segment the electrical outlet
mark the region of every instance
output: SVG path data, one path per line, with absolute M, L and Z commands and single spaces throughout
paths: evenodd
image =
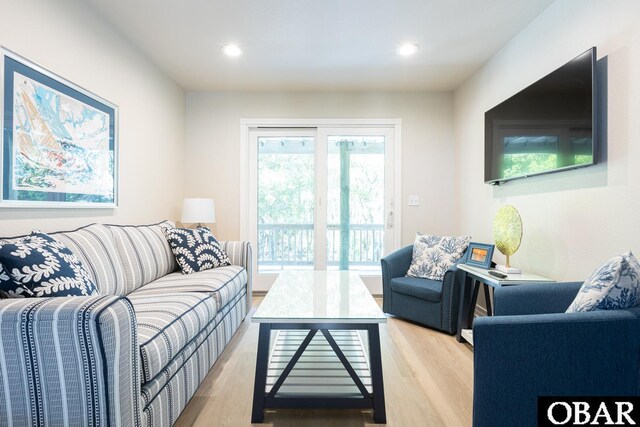
M 417 195 L 410 195 L 409 198 L 409 206 L 419 206 L 419 196 Z

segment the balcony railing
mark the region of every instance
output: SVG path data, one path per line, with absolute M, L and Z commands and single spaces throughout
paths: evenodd
M 258 265 L 271 270 L 295 267 L 314 267 L 314 235 L 313 224 L 258 224 Z M 349 265 L 356 267 L 378 267 L 382 255 L 384 224 L 351 224 L 349 232 Z M 338 266 L 340 250 L 340 224 L 328 224 L 327 229 L 327 263 L 329 267 Z

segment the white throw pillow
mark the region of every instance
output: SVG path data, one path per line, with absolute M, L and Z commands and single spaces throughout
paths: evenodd
M 444 237 L 432 235 L 425 235 L 417 233 L 413 248 L 412 261 L 406 276 L 436 280 L 442 280 L 447 270 L 455 263 L 460 260 L 467 248 L 472 236 L 456 237 Z
M 567 310 L 566 313 L 599 310 L 623 309 L 637 306 L 640 302 L 640 265 L 637 259 L 631 252 L 611 258 L 592 273 L 588 279 L 584 282 L 574 300 Z

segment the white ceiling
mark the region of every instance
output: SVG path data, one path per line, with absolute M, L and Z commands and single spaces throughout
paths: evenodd
M 189 90 L 419 90 L 446 91 L 457 87 L 548 6 L 554 0 L 84 0 L 183 88 Z M 219 48 L 230 41 L 240 44 L 245 54 L 238 58 L 226 58 Z M 403 42 L 417 43 L 421 48 L 415 56 L 397 57 L 395 49 Z

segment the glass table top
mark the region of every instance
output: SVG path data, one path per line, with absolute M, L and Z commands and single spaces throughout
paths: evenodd
M 489 270 L 465 264 L 458 264 L 458 268 L 483 281 L 488 285 L 496 287 L 510 285 L 516 285 L 531 282 L 541 282 L 539 283 L 548 282 L 555 282 L 555 280 L 551 279 L 535 274 L 525 272 L 516 274 L 509 274 L 504 278 L 493 276 L 488 273 Z
M 345 271 L 284 271 L 279 275 L 252 318 L 253 323 L 385 323 L 387 319 L 357 273 Z

